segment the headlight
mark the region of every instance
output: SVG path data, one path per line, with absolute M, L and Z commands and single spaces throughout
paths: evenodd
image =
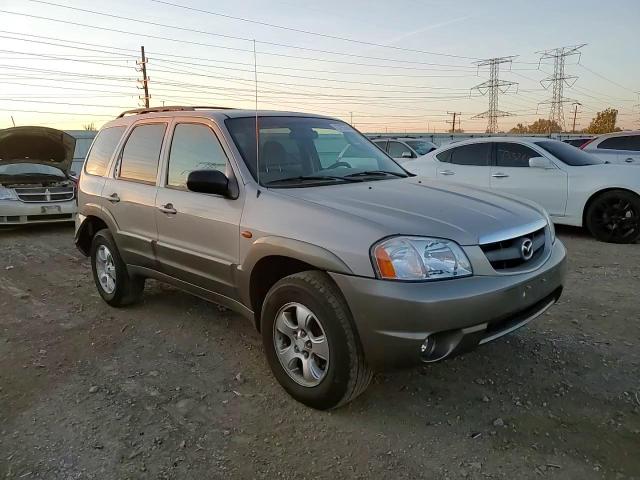
M 472 276 L 472 267 L 466 255 L 458 244 L 450 240 L 427 237 L 411 237 L 399 236 L 383 240 L 373 246 L 371 251 L 374 264 L 378 278 L 409 281 L 436 280 Z
M 18 198 L 15 192 L 15 190 L 2 187 L 0 187 L 0 200 L 18 200 Z
M 550 235 L 552 245 L 555 241 L 555 229 L 554 224 L 552 220 L 546 210 L 543 210 L 543 212 L 547 221 L 549 228 Z

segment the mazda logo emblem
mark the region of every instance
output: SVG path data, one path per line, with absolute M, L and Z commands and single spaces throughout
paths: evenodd
M 520 251 L 522 259 L 526 261 L 531 259 L 533 255 L 533 243 L 531 239 L 527 238 L 526 238 L 524 239 L 523 239 L 521 244 Z

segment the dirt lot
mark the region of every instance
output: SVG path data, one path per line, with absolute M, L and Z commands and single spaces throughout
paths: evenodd
M 553 478 L 640 478 L 640 245 L 609 245 L 597 243 L 578 230 L 560 230 L 570 254 L 570 274 L 561 303 L 524 330 L 464 356 L 418 369 L 376 376 L 369 390 L 352 404 L 330 414 L 311 410 L 290 399 L 269 374 L 258 335 L 243 318 L 166 286 L 149 281 L 143 303 L 120 311 L 108 307 L 96 294 L 88 261 L 73 248 L 71 226 L 0 231 L 0 478 L 86 479 L 163 478 L 196 479 L 221 478 Z

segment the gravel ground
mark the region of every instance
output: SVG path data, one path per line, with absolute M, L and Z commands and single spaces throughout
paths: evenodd
M 461 357 L 412 370 L 377 375 L 366 393 L 348 406 L 333 412 L 316 412 L 292 401 L 273 379 L 264 358 L 259 336 L 243 318 L 162 284 L 148 282 L 143 303 L 120 311 L 106 306 L 95 291 L 88 261 L 75 250 L 69 225 L 0 231 L 0 478 L 82 479 L 329 478 L 496 478 L 621 479 L 640 478 L 640 245 L 609 245 L 596 242 L 577 229 L 559 229 L 570 255 L 569 278 L 561 302 L 525 329 Z

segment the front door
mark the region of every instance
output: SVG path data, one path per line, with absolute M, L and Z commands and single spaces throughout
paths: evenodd
M 500 142 L 495 144 L 495 159 L 490 178 L 492 190 L 502 192 L 534 201 L 545 208 L 549 214 L 556 217 L 565 215 L 565 211 L 567 199 L 567 174 L 550 161 L 549 168 L 529 167 L 529 159 L 544 156 L 525 145 L 509 142 Z
M 174 127 L 167 163 L 156 200 L 155 218 L 158 226 L 157 255 L 162 271 L 170 276 L 231 298 L 237 298 L 233 275 L 239 259 L 239 227 L 244 197 L 232 199 L 216 195 L 190 192 L 185 184 L 190 171 L 215 169 L 221 171 L 235 183 L 235 175 L 212 125 L 185 120 L 184 123 L 177 121 Z
M 155 203 L 157 191 L 156 181 L 160 155 L 167 126 L 167 123 L 155 121 L 138 124 L 132 129 L 116 162 L 114 175 L 107 180 L 102 190 L 103 204 L 117 223 L 116 242 L 125 263 L 150 268 L 156 267 L 153 245 L 157 237 L 157 231 L 155 217 Z
M 437 178 L 443 181 L 466 184 L 486 188 L 490 187 L 490 160 L 491 144 L 486 142 L 461 145 L 444 151 L 436 155 L 439 162 L 436 170 Z

